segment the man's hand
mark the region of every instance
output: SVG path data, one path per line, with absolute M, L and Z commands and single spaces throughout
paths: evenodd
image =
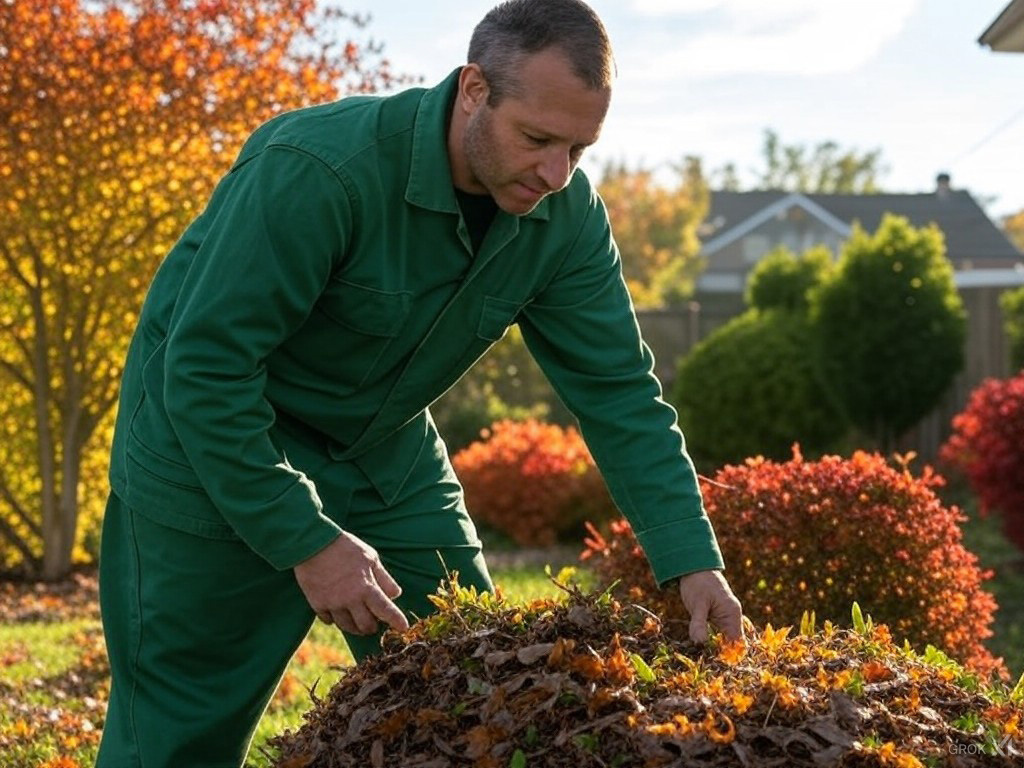
M 348 533 L 342 532 L 332 543 L 312 557 L 294 567 L 296 580 L 313 610 L 324 622 L 336 624 L 343 631 L 359 635 L 369 635 L 378 632 L 378 622 L 383 622 L 397 630 L 407 629 L 409 625 L 404 615 L 393 600 L 401 594 L 401 589 L 383 566 L 376 551 L 364 542 Z
M 737 641 L 743 639 L 741 606 L 721 572 L 716 570 L 705 570 L 684 575 L 680 580 L 679 587 L 683 603 L 690 615 L 689 634 L 691 640 L 700 643 L 707 642 L 709 620 L 725 634 L 727 641 Z

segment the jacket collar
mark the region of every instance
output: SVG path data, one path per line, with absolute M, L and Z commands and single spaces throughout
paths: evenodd
M 432 211 L 455 214 L 459 213 L 452 180 L 447 147 L 447 137 L 445 131 L 448 121 L 448 111 L 454 91 L 457 87 L 461 67 L 458 67 L 438 85 L 425 91 L 416 114 L 413 131 L 413 141 L 409 177 L 405 197 L 407 202 Z M 549 218 L 549 201 L 546 197 L 524 218 L 545 220 Z

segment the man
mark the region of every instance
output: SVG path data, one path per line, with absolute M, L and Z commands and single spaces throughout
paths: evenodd
M 162 264 L 150 288 L 125 366 L 102 545 L 101 603 L 113 683 L 99 766 L 237 766 L 276 682 L 316 616 L 343 629 L 357 659 L 376 651 L 381 624 L 402 630 L 410 616 L 425 615 L 447 564 L 467 586 L 492 587 L 456 476 L 426 408 L 516 321 L 531 351 L 577 418 L 618 505 L 629 518 L 661 584 L 675 579 L 692 614 L 692 637 L 705 639 L 709 617 L 732 638 L 741 638 L 739 605 L 721 574 L 722 562 L 672 410 L 662 402 L 649 351 L 640 339 L 603 205 L 576 164 L 597 138 L 609 104 L 612 61 L 607 34 L 594 13 L 579 0 L 512 0 L 493 9 L 474 31 L 467 63 L 434 89 L 413 89 L 388 98 L 356 97 L 279 116 L 256 131 L 211 199 Z

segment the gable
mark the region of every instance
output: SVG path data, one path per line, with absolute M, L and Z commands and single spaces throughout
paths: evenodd
M 716 269 L 727 263 L 735 270 L 737 244 L 750 237 L 768 243 L 767 251 L 784 242 L 778 235 L 786 228 L 772 225 L 802 215 L 808 217 L 801 226 L 806 232 L 813 224 L 819 227 L 825 243 L 840 242 L 848 237 L 856 221 L 867 231 L 875 231 L 886 213 L 903 216 L 918 228 L 934 223 L 943 231 L 948 257 L 958 269 L 1012 267 L 1024 259 L 1021 253 L 992 222 L 967 191 L 949 191 L 919 194 L 837 195 L 772 192 L 712 192 L 710 211 L 703 228 L 704 244 L 700 253 L 708 259 L 709 269 Z

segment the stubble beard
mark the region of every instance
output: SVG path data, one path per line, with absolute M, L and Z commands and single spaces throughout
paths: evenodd
M 472 114 L 467 122 L 463 138 L 464 152 L 468 168 L 473 179 L 485 189 L 486 193 L 494 196 L 495 155 L 491 117 L 488 111 L 489 107 L 484 106 Z
M 493 197 L 499 208 L 512 215 L 521 216 L 530 213 L 545 195 L 541 197 L 527 207 L 512 201 L 507 188 L 516 184 L 515 178 L 506 178 L 500 163 L 498 144 L 495 138 L 490 107 L 485 106 L 473 113 L 467 122 L 463 137 L 463 147 L 468 169 L 473 179 L 485 189 L 486 193 Z

